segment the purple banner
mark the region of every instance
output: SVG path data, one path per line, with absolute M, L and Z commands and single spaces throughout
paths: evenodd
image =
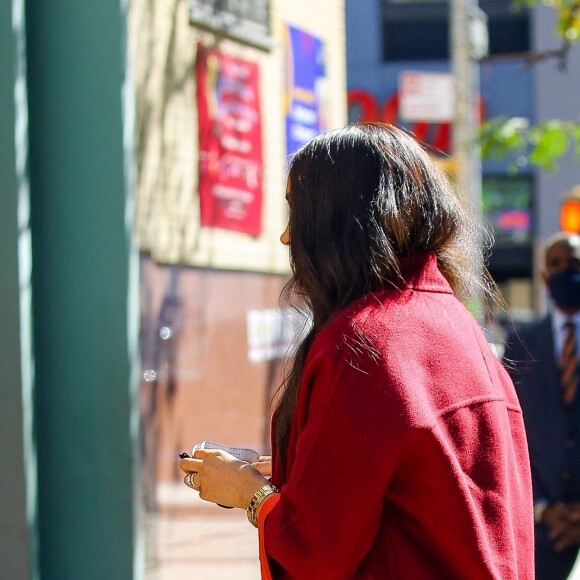
M 285 30 L 286 35 L 286 138 L 287 154 L 291 154 L 310 139 L 324 130 L 321 114 L 321 98 L 320 91 L 321 81 L 325 76 L 324 53 L 324 46 L 321 40 L 295 27 L 288 25 Z

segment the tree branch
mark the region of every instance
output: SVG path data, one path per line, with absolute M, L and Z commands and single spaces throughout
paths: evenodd
M 566 71 L 568 66 L 568 62 L 571 45 L 578 41 L 580 36 L 580 0 L 565 0 L 556 7 L 552 6 L 557 12 L 557 33 L 562 39 L 560 48 L 541 51 L 527 51 L 515 53 L 506 53 L 485 57 L 482 61 L 489 62 L 505 60 L 517 58 L 525 60 L 527 66 L 531 66 L 545 60 L 554 59 L 558 60 L 558 69 L 561 71 Z M 520 0 L 515 3 L 520 6 L 525 5 L 531 6 L 537 4 L 537 0 Z M 548 0 L 543 0 L 544 4 L 548 5 Z
M 572 43 L 567 40 L 563 40 L 560 48 L 541 51 L 527 51 L 508 53 L 504 53 L 488 56 L 482 59 L 481 62 L 493 62 L 513 59 L 517 58 L 525 61 L 526 66 L 533 66 L 539 62 L 551 59 L 558 59 L 558 69 L 564 72 L 567 68 L 569 51 Z

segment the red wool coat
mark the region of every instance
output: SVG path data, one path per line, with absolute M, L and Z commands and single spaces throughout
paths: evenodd
M 457 299 L 437 267 L 434 254 L 408 259 L 405 274 L 408 285 L 403 291 L 390 290 L 358 300 L 332 318 L 315 339 L 305 364 L 286 465 L 279 464 L 273 447 L 273 483 L 282 489 L 279 500 L 266 518 L 261 539 L 274 579 L 462 579 L 530 580 L 534 577 L 532 499 L 528 454 L 521 412 L 510 378 L 490 350 L 477 323 Z

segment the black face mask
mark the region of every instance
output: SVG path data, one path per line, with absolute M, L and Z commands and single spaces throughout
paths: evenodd
M 558 306 L 566 308 L 576 309 L 580 308 L 580 270 L 568 269 L 556 273 L 548 278 L 547 283 L 552 299 Z

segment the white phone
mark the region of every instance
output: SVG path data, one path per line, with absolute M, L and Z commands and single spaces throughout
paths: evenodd
M 192 450 L 192 457 L 197 449 L 217 449 L 225 451 L 240 460 L 249 463 L 254 463 L 258 461 L 260 456 L 259 453 L 254 450 L 248 448 L 234 447 L 210 441 L 204 441 L 195 445 Z

